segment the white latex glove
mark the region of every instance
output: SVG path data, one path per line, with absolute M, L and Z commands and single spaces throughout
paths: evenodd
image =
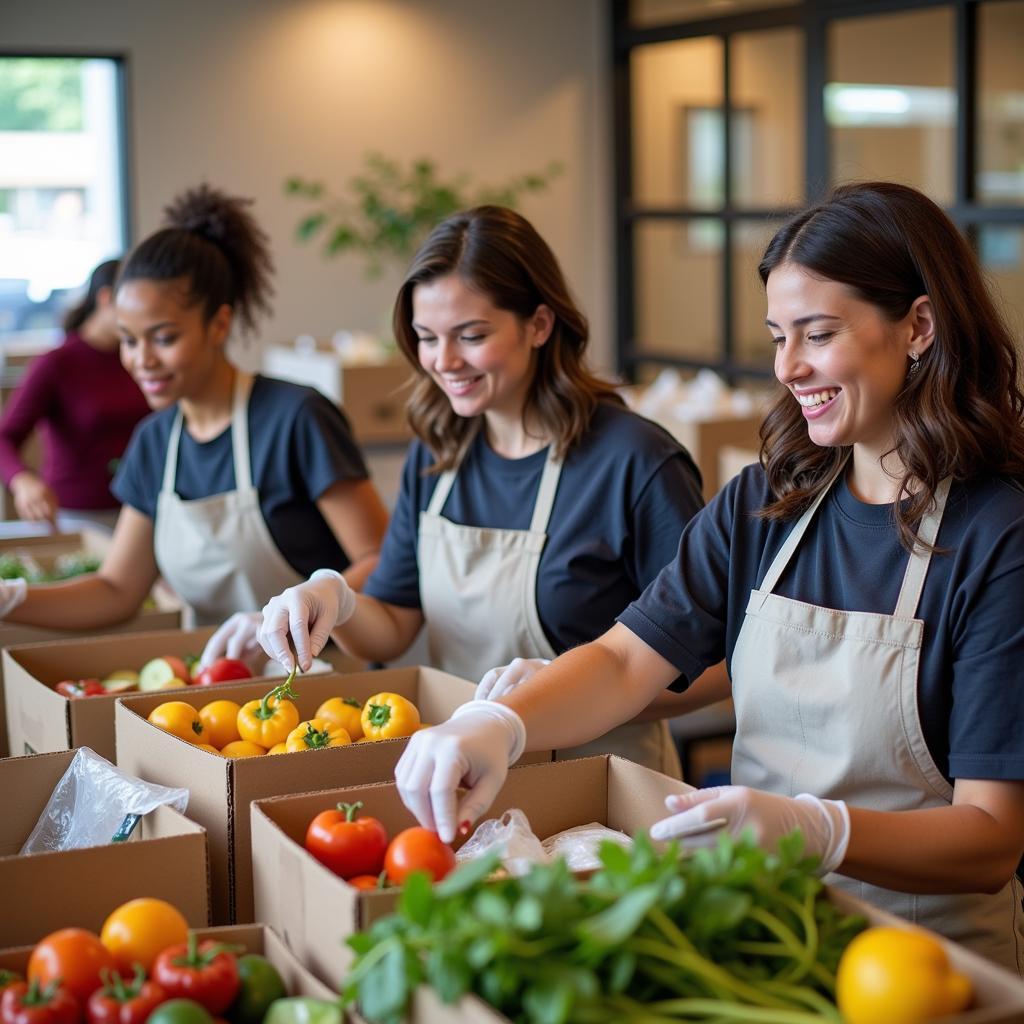
M 262 614 L 258 612 L 236 612 L 220 625 L 205 646 L 200 659 L 199 668 L 205 668 L 221 657 L 244 660 L 249 664 L 257 654 L 262 657 L 263 652 L 259 642 L 259 631 L 262 624 Z
M 449 720 L 439 725 L 413 734 L 396 767 L 395 777 L 402 801 L 424 828 L 436 831 L 444 842 L 453 842 L 459 824 L 475 821 L 486 811 L 504 782 L 509 765 L 518 759 L 525 747 L 526 735 L 525 725 L 517 713 L 505 705 L 488 701 L 472 701 L 457 708 Z M 460 803 L 456 798 L 459 786 L 468 788 Z
M 25 601 L 27 594 L 27 583 L 25 579 L 18 578 L 6 580 L 0 580 L 0 618 L 4 617 Z
M 845 857 L 850 835 L 849 813 L 845 802 L 821 799 L 805 793 L 792 798 L 766 793 L 746 786 L 724 786 L 695 790 L 690 793 L 669 795 L 665 801 L 667 809 L 676 813 L 655 823 L 650 830 L 651 839 L 668 840 L 717 818 L 725 818 L 727 823 L 722 828 L 736 838 L 746 829 L 751 830 L 758 845 L 773 850 L 781 838 L 799 827 L 804 835 L 806 854 L 821 857 L 818 874 L 823 875 L 838 869 Z M 681 839 L 687 848 L 716 845 L 720 829 Z
M 475 695 L 475 700 L 495 700 L 508 693 L 535 673 L 542 667 L 550 664 L 550 659 L 536 658 L 532 659 L 514 658 L 510 664 L 493 668 L 486 673 L 478 683 Z
M 310 668 L 313 657 L 323 649 L 333 629 L 347 621 L 356 609 L 356 596 L 342 575 L 334 570 L 319 569 L 306 581 L 290 588 L 271 600 L 264 608 L 258 639 L 266 654 L 291 672 L 294 660 L 288 644 L 289 633 L 294 644 L 299 667 L 304 672 Z

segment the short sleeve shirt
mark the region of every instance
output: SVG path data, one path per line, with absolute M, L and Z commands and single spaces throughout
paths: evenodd
M 315 389 L 279 380 L 255 376 L 248 409 L 252 478 L 271 537 L 287 562 L 303 577 L 323 566 L 343 571 L 351 562 L 314 503 L 337 482 L 368 479 L 367 469 L 343 412 Z M 176 406 L 151 414 L 139 425 L 119 466 L 112 488 L 118 498 L 155 521 L 171 429 L 177 412 Z M 235 489 L 231 426 L 209 442 L 197 442 L 183 428 L 179 448 L 175 491 L 184 500 L 196 500 Z
M 664 429 L 617 405 L 601 403 L 584 438 L 568 452 L 562 471 L 538 571 L 536 601 L 543 630 L 556 653 L 596 638 L 613 624 L 616 614 L 643 590 L 675 552 L 682 528 L 703 505 L 700 476 L 688 453 Z M 504 459 L 491 449 L 480 430 L 466 454 L 441 514 L 459 525 L 528 530 L 548 449 L 520 459 Z M 417 559 L 419 513 L 427 508 L 439 476 L 425 474 L 434 461 L 428 449 L 418 440 L 412 444 L 404 468 L 400 493 L 377 567 L 364 591 L 390 604 L 420 608 L 419 569 Z

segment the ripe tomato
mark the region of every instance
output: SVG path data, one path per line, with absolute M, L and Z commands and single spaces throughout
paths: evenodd
M 199 709 L 199 716 L 203 724 L 206 740 L 219 750 L 229 743 L 239 740 L 240 736 L 237 726 L 237 717 L 241 706 L 234 701 L 222 699 L 210 702 Z
M 377 819 L 371 817 L 355 818 L 363 805 L 361 801 L 353 804 L 339 803 L 337 808 L 320 812 L 309 824 L 305 840 L 305 847 L 318 861 L 343 878 L 366 874 L 375 875 L 381 871 L 388 843 L 385 829 Z
M 430 874 L 435 882 L 441 880 L 455 867 L 456 861 L 454 852 L 450 846 L 442 842 L 436 832 L 419 827 L 413 827 L 400 832 L 391 842 L 387 849 L 385 859 L 385 869 L 389 881 L 400 886 L 410 873 L 417 870 L 423 870 Z
M 114 956 L 94 933 L 81 928 L 65 928 L 52 933 L 41 940 L 33 949 L 28 963 L 27 974 L 28 981 L 37 980 L 43 987 L 60 978 L 61 987 L 70 991 L 84 1009 L 90 994 L 102 985 L 101 970 L 117 968 Z
M 363 874 L 346 879 L 346 883 L 358 890 L 367 891 L 375 891 L 380 888 L 380 879 L 378 875 Z
M 189 703 L 182 701 L 169 701 L 161 704 L 154 708 L 147 717 L 149 722 L 174 735 L 191 743 L 206 742 L 205 729 L 198 711 Z
M 140 963 L 148 974 L 157 955 L 169 946 L 184 943 L 188 936 L 188 923 L 179 910 L 168 902 L 155 898 L 137 898 L 121 905 L 107 917 L 100 934 L 101 943 L 111 952 L 129 977 L 134 963 Z
M 197 674 L 193 681 L 195 685 L 213 685 L 219 683 L 252 678 L 252 673 L 244 662 L 237 659 L 223 657 L 216 660 Z

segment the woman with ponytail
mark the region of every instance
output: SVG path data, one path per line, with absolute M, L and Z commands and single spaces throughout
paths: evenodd
M 22 519 L 52 524 L 85 520 L 112 529 L 120 504 L 111 491 L 112 474 L 137 424 L 149 410 L 141 391 L 120 363 L 113 290 L 120 261 L 109 260 L 94 268 L 84 296 L 64 318 L 65 339 L 61 345 L 33 360 L 0 420 L 0 475 L 11 493 L 16 511 Z M 26 466 L 20 451 L 33 430 L 41 427 L 43 446 L 42 466 L 38 473 Z
M 375 565 L 388 518 L 341 411 L 313 388 L 244 373 L 229 361 L 224 348 L 235 327 L 248 334 L 270 307 L 272 263 L 266 236 L 250 214 L 248 202 L 203 185 L 180 196 L 165 209 L 165 226 L 141 242 L 126 259 L 114 287 L 121 360 L 154 411 L 136 430 L 112 486 L 123 505 L 109 553 L 97 574 L 71 583 L 33 587 L 0 605 L 0 613 L 19 623 L 93 629 L 122 620 L 135 612 L 159 575 L 186 601 L 198 624 L 215 624 L 237 613 L 253 615 L 272 595 L 322 566 L 341 572 L 357 589 Z M 240 640 L 250 632 L 227 629 L 204 654 L 204 662 L 224 653 L 234 657 L 254 655 L 259 649 Z

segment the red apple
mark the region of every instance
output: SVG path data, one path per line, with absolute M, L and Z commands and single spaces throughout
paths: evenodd
M 197 674 L 194 680 L 195 685 L 210 685 L 252 678 L 252 674 L 247 665 L 241 660 L 223 657 L 216 660 Z

